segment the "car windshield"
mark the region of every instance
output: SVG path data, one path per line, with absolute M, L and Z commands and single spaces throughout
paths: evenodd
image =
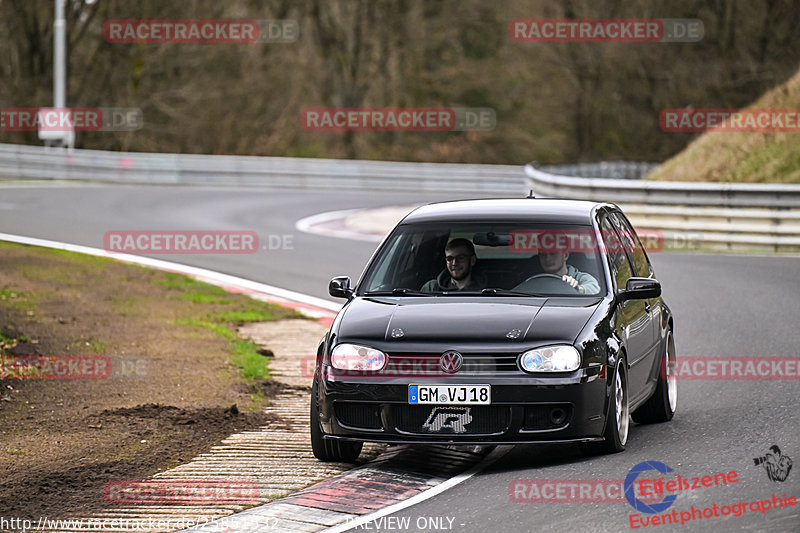
M 590 226 L 532 224 L 528 222 L 481 223 L 480 222 L 451 224 L 410 224 L 400 226 L 392 233 L 368 268 L 359 289 L 359 295 L 423 296 L 436 295 L 579 296 L 594 296 L 606 293 L 600 251 L 595 242 L 595 230 Z

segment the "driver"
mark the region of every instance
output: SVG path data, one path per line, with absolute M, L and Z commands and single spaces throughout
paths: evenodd
M 457 238 L 448 242 L 445 249 L 446 268 L 434 279 L 427 282 L 422 286 L 421 291 L 426 292 L 461 291 L 479 291 L 486 287 L 486 281 L 481 275 L 472 272 L 477 260 L 473 244 L 469 239 Z
M 561 276 L 562 281 L 568 284 L 582 294 L 596 294 L 600 292 L 600 287 L 597 281 L 592 275 L 580 271 L 573 266 L 566 263 L 569 256 L 569 252 L 556 251 L 545 253 L 540 252 L 538 255 L 539 262 L 544 272 L 550 274 Z

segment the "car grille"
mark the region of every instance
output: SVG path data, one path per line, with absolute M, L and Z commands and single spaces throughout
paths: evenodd
M 568 424 L 572 415 L 572 406 L 569 404 L 546 404 L 544 405 L 530 405 L 525 407 L 523 429 L 528 430 L 543 430 L 559 428 Z
M 387 374 L 394 374 L 400 376 L 423 376 L 450 375 L 443 372 L 439 366 L 442 353 L 434 354 L 389 354 L 387 364 L 382 373 Z M 517 365 L 518 353 L 503 353 L 499 354 L 463 354 L 463 364 L 456 374 L 463 375 L 483 375 L 514 372 L 521 373 Z
M 354 428 L 375 429 L 382 429 L 382 424 L 380 414 L 380 408 L 379 404 L 370 403 L 348 402 L 334 402 L 334 408 L 335 414 L 340 424 Z
M 503 433 L 508 429 L 511 418 L 511 408 L 507 406 L 462 406 L 434 405 L 426 406 L 398 405 L 391 408 L 391 415 L 396 429 L 400 432 L 418 434 L 462 434 L 466 435 Z

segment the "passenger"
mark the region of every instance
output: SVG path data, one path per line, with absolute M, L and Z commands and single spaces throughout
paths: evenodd
M 427 282 L 422 286 L 421 291 L 426 292 L 459 291 L 479 291 L 486 287 L 486 280 L 481 276 L 473 272 L 477 259 L 473 244 L 469 239 L 457 238 L 448 242 L 445 249 L 446 268 L 434 279 Z
M 598 294 L 601 290 L 598 282 L 592 275 L 580 271 L 573 266 L 566 263 L 569 256 L 569 252 L 557 252 L 539 253 L 538 256 L 539 262 L 544 272 L 550 274 L 561 276 L 562 281 L 568 284 L 582 294 Z

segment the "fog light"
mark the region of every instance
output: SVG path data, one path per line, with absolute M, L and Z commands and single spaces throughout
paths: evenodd
M 561 426 L 566 421 L 567 413 L 561 408 L 558 407 L 551 410 L 550 415 L 550 421 L 556 426 Z

